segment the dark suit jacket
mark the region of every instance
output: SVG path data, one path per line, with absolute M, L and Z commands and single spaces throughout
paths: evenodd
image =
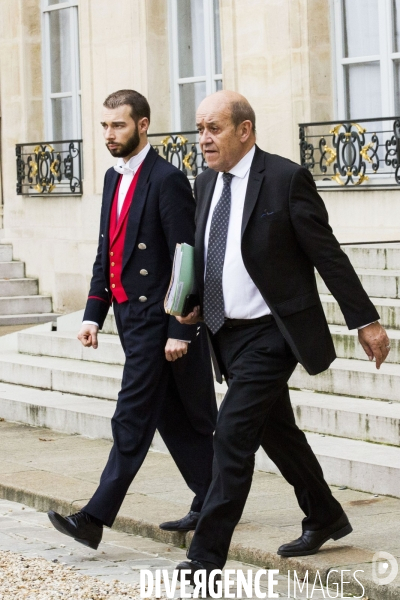
M 192 411 L 197 413 L 196 429 L 209 433 L 213 429 L 216 412 L 215 395 L 205 327 L 181 325 L 174 317 L 165 314 L 163 306 L 171 275 L 173 257 L 177 243 L 194 244 L 194 225 L 195 205 L 190 184 L 186 176 L 160 156 L 151 147 L 143 163 L 129 213 L 123 256 L 122 283 L 135 316 L 146 318 L 147 307 L 157 304 L 164 315 L 166 322 L 164 343 L 169 338 L 191 341 L 187 355 L 172 364 L 172 370 L 181 397 L 187 406 L 188 417 Z M 100 230 L 97 254 L 94 264 L 89 296 L 97 297 L 88 299 L 83 319 L 97 322 L 102 327 L 110 306 L 109 255 L 109 227 L 111 207 L 119 177 L 114 169 L 110 167 L 105 176 L 100 222 Z M 142 269 L 149 271 L 147 277 L 140 274 Z M 138 301 L 141 296 L 147 297 L 146 303 Z M 153 335 L 150 321 L 148 336 Z M 140 249 L 138 244 L 145 244 L 146 249 Z
M 257 147 L 251 167 L 243 212 L 241 251 L 245 267 L 268 305 L 282 333 L 297 359 L 310 374 L 316 374 L 328 368 L 336 356 L 332 340 L 317 289 L 314 268 L 316 268 L 340 306 L 350 330 L 379 319 L 379 315 L 364 290 L 348 258 L 341 249 L 328 222 L 328 214 L 309 171 L 287 159 L 267 153 Z M 204 287 L 204 236 L 211 201 L 218 173 L 208 169 L 196 178 L 195 193 L 197 204 L 196 219 L 197 223 L 195 249 L 196 275 L 201 299 Z

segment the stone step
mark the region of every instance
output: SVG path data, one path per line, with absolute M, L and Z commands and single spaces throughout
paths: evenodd
M 0 417 L 10 421 L 16 421 L 48 428 L 67 433 L 84 435 L 90 437 L 111 439 L 110 421 L 115 405 L 107 401 L 51 391 L 26 388 L 2 383 L 0 387 Z M 307 433 L 308 440 L 322 465 L 328 484 L 338 485 L 378 494 L 384 494 L 400 497 L 400 448 L 353 440 Z M 268 459 L 263 451 L 258 451 L 256 458 L 256 469 L 280 474 L 275 465 Z M 166 451 L 160 439 L 157 435 L 152 446 L 161 451 Z
M 99 336 L 99 344 L 97 349 L 89 348 L 84 348 L 77 338 L 77 332 L 68 332 L 64 331 L 46 332 L 31 330 L 27 330 L 22 332 L 18 333 L 18 352 L 25 354 L 47 356 L 70 359 L 81 360 L 99 363 L 123 365 L 125 361 L 125 356 L 121 345 L 118 336 L 100 333 Z
M 58 314 L 49 312 L 51 313 L 39 313 L 27 314 L 5 315 L 0 315 L 0 326 L 25 325 L 46 323 L 55 322 L 59 316 Z
M 38 282 L 36 279 L 22 278 L 20 279 L 0 279 L 0 297 L 26 296 L 38 295 Z
M 366 441 L 381 444 L 400 446 L 400 403 L 394 403 L 317 393 L 295 390 L 291 390 L 290 394 L 297 423 L 301 429 L 312 432 L 346 438 Z
M 375 369 L 375 364 L 368 361 L 338 358 L 332 364 L 328 370 L 316 376 L 310 376 L 301 366 L 297 367 L 290 380 L 290 388 L 312 390 L 318 392 L 332 394 L 391 401 L 400 403 L 400 365 L 384 363 L 379 370 Z
M 11 261 L 9 262 L 0 262 L 0 279 L 15 279 L 24 278 L 25 274 L 25 266 L 23 262 L 15 261 Z
M 334 325 L 330 325 L 330 329 L 335 346 L 336 351 L 338 358 L 343 358 L 356 359 L 368 361 L 369 360 L 361 345 L 358 341 L 358 330 L 353 330 L 349 331 L 346 326 Z M 391 349 L 385 363 L 400 363 L 400 330 L 387 330 L 387 333 L 390 339 Z
M 375 306 L 381 318 L 381 322 L 384 328 L 400 330 L 400 299 L 380 298 L 371 297 L 370 299 Z M 328 323 L 336 325 L 345 325 L 345 321 L 342 313 L 335 299 L 330 294 L 321 294 L 320 298 L 328 321 Z
M 362 284 L 368 295 L 377 298 L 396 299 L 400 298 L 400 270 L 385 270 L 387 271 L 376 269 L 357 269 L 357 274 L 360 279 Z M 328 294 L 330 293 L 318 272 L 316 275 L 319 294 Z
M 0 262 L 7 262 L 12 261 L 13 257 L 13 248 L 11 244 L 0 244 Z
M 24 295 L 22 296 L 0 297 L 0 315 L 21 315 L 43 313 L 52 313 L 52 301 L 50 296 L 32 295 Z
M 7 383 L 63 392 L 115 401 L 119 390 L 122 376 L 122 366 L 61 358 L 34 356 L 25 354 L 21 354 L 16 351 L 9 350 L 0 354 L 0 381 Z
M 347 254 L 354 267 L 357 269 L 400 269 L 400 244 L 370 244 L 368 245 L 346 245 L 342 246 L 342 250 Z
M 390 495 L 396 497 L 400 497 L 400 448 L 362 441 L 330 436 L 324 436 L 314 433 L 307 433 L 307 438 L 317 457 L 323 469 L 325 478 L 330 485 L 346 486 L 353 489 L 378 494 Z M 280 473 L 275 465 L 262 450 L 256 454 L 256 469 L 273 473 Z
M 314 392 L 312 388 L 300 390 L 291 388 L 290 395 L 297 422 L 300 428 L 312 432 L 340 437 L 390 445 L 400 445 L 400 402 L 376 400 L 369 398 L 359 398 L 342 395 L 327 394 Z M 216 382 L 215 386 L 218 405 L 223 401 L 228 386 L 224 383 L 220 384 Z M 289 384 L 292 387 L 293 376 Z

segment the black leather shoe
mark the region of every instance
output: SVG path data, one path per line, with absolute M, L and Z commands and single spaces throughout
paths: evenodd
M 190 511 L 187 515 L 179 520 L 166 522 L 160 524 L 159 527 L 160 529 L 168 531 L 174 531 L 187 532 L 193 530 L 195 530 L 200 516 L 200 512 Z
M 353 529 L 345 513 L 343 513 L 339 519 L 330 526 L 320 530 L 312 531 L 304 531 L 301 537 L 289 543 L 280 546 L 277 552 L 278 555 L 287 557 L 300 556 L 304 556 L 314 554 L 318 552 L 322 545 L 330 539 L 337 540 L 351 533 Z
M 60 532 L 73 538 L 77 541 L 93 549 L 97 549 L 102 538 L 103 527 L 93 522 L 90 516 L 86 513 L 82 512 L 78 512 L 69 516 L 64 517 L 53 511 L 49 511 L 48 516 L 54 527 Z
M 207 590 L 208 596 L 210 593 L 210 588 L 209 577 L 210 573 L 214 570 L 219 569 L 217 565 L 209 562 L 202 562 L 194 560 L 187 560 L 179 563 L 175 569 L 178 571 L 178 579 L 181 580 L 180 573 L 182 570 L 190 571 L 190 573 L 186 578 L 190 583 L 193 587 L 195 585 L 194 578 L 194 574 L 198 571 L 205 570 L 207 574 Z M 217 594 L 216 582 L 222 579 L 221 574 L 215 574 L 213 585 L 213 592 Z

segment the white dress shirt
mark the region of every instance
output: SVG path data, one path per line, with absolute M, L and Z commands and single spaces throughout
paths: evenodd
M 255 284 L 248 273 L 243 262 L 241 251 L 241 230 L 244 204 L 251 164 L 255 153 L 255 145 L 229 172 L 234 176 L 231 181 L 231 209 L 228 230 L 222 282 L 226 318 L 245 319 L 251 319 L 270 314 L 269 308 Z M 218 175 L 211 204 L 205 232 L 204 257 L 206 265 L 209 236 L 213 212 L 222 194 L 223 184 L 222 171 Z
M 117 163 L 114 167 L 115 171 L 122 175 L 119 189 L 117 211 L 117 217 L 119 218 L 127 192 L 135 174 L 139 167 L 141 165 L 150 149 L 150 143 L 146 143 L 148 144 L 136 155 L 130 158 L 126 163 L 122 157 L 118 159 Z

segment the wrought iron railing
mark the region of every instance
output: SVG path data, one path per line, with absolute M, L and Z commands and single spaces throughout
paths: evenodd
M 301 164 L 312 172 L 315 181 L 326 187 L 349 186 L 359 186 L 363 184 L 385 187 L 400 185 L 400 117 L 386 117 L 388 118 L 365 119 L 299 124 L 300 150 Z
M 173 164 L 182 171 L 189 177 L 195 177 L 201 172 L 207 168 L 207 165 L 199 147 L 197 131 L 186 131 L 184 132 L 178 132 L 149 134 L 149 140 L 154 149 L 169 162 Z
M 67 140 L 65 141 L 41 142 L 16 145 L 17 177 L 17 194 L 33 196 L 49 194 L 64 195 L 82 195 L 82 140 Z

